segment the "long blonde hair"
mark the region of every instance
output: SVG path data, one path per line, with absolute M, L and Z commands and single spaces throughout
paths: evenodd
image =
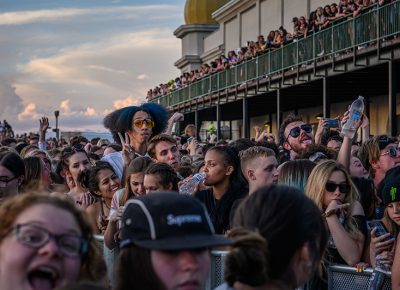
M 350 186 L 350 192 L 346 194 L 343 203 L 349 203 L 350 205 L 349 209 L 346 211 L 345 228 L 347 228 L 351 234 L 355 234 L 356 236 L 360 233 L 356 226 L 356 224 L 351 214 L 355 203 L 360 200 L 360 196 L 356 187 L 352 181 L 345 167 L 338 162 L 333 160 L 326 160 L 316 166 L 312 171 L 309 177 L 305 188 L 305 192 L 308 197 L 313 200 L 320 210 L 323 211 L 325 210 L 325 206 L 323 204 L 325 189 L 326 184 L 333 172 L 338 171 L 343 172 L 347 182 Z

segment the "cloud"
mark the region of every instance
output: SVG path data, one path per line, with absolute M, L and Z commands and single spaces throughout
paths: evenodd
M 96 110 L 92 107 L 87 107 L 85 112 L 84 113 L 85 116 L 97 116 L 97 114 Z
M 24 101 L 20 96 L 16 94 L 16 89 L 7 80 L 1 79 L 0 80 L 0 115 L 2 119 L 13 120 L 24 108 Z
M 64 100 L 60 103 L 60 107 L 62 110 L 64 114 L 71 114 L 70 101 L 69 99 L 65 99 L 67 100 Z
M 179 46 L 179 41 L 169 36 L 171 31 L 164 29 L 151 29 L 144 31 L 140 31 L 133 33 L 128 33 L 117 35 L 110 39 L 91 43 L 86 43 L 75 47 L 65 48 L 54 55 L 46 57 L 37 57 L 30 60 L 27 64 L 19 66 L 25 76 L 36 82 L 57 83 L 66 83 L 101 89 L 108 88 L 112 88 L 120 90 L 131 90 L 135 75 L 137 75 L 136 79 L 141 81 L 155 79 L 165 78 L 161 69 L 151 67 L 151 63 L 162 63 L 163 67 L 171 69 L 172 65 L 166 62 L 163 55 L 156 52 L 160 49 L 159 44 L 162 43 L 162 50 L 169 55 L 179 57 L 177 49 Z M 148 67 L 154 76 L 141 73 L 140 70 Z
M 137 76 L 137 79 L 140 80 L 144 80 L 149 79 L 149 76 L 145 74 L 141 74 Z
M 136 106 L 140 104 L 140 101 L 136 98 L 132 96 L 129 96 L 124 99 L 115 100 L 113 105 L 115 109 L 118 109 L 129 106 Z
M 30 103 L 26 105 L 22 112 L 18 114 L 18 120 L 21 121 L 28 119 L 37 119 L 41 116 L 40 115 L 36 110 L 36 104 L 32 103 Z
M 176 9 L 176 6 L 170 5 L 146 5 L 142 6 L 138 5 L 136 6 L 120 6 L 116 7 L 114 6 L 106 7 L 74 8 L 69 8 L 47 9 L 32 11 L 19 11 L 0 13 L 0 26 L 23 25 L 37 23 L 57 23 L 71 21 L 74 19 L 80 19 L 84 18 L 88 19 L 89 16 L 98 16 L 91 18 L 100 21 L 104 21 L 106 16 L 116 19 L 125 19 L 138 17 L 138 15 L 143 14 L 152 13 L 156 11 L 167 11 Z

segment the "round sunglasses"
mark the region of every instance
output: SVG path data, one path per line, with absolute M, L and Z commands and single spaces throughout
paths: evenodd
M 396 157 L 397 157 L 398 152 L 400 149 L 395 147 L 392 147 L 387 150 L 387 151 L 380 155 L 381 156 L 388 155 L 393 158 Z

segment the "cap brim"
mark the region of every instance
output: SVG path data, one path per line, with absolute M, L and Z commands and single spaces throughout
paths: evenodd
M 206 236 L 196 236 L 190 235 L 192 236 L 169 237 L 169 238 L 155 240 L 137 241 L 133 241 L 133 244 L 143 248 L 159 250 L 178 250 L 189 249 L 204 248 L 230 245 L 234 242 L 222 235 Z

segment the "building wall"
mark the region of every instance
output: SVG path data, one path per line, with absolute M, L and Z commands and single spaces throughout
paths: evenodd
M 241 45 L 239 46 L 247 46 L 247 41 L 254 41 L 256 40 L 259 33 L 259 29 L 258 12 L 257 5 L 253 5 L 252 7 L 242 13 L 241 14 Z
M 220 27 L 220 28 L 208 36 L 204 39 L 204 51 L 209 51 L 221 45 L 223 45 L 224 41 L 223 40 L 223 28 Z
M 261 14 L 260 25 L 261 33 L 265 36 L 267 36 L 270 30 L 274 30 L 280 26 L 282 22 L 282 1 L 280 0 L 265 0 L 260 2 L 260 16 Z
M 229 21 L 224 23 L 224 34 L 225 51 L 234 50 L 238 48 L 240 44 L 239 40 L 240 34 L 238 33 L 239 27 L 239 17 L 235 16 Z

